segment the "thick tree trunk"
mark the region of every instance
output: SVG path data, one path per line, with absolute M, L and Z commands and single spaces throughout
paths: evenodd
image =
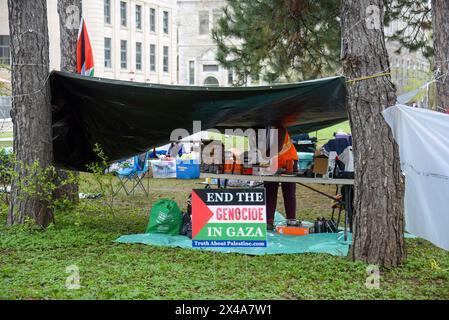
M 449 1 L 441 0 L 432 0 L 431 6 L 432 6 L 433 33 L 434 37 L 435 65 L 435 71 L 439 71 L 436 76 L 442 76 L 436 81 L 437 93 L 437 105 L 443 110 L 449 110 L 449 31 Z
M 404 230 L 403 205 L 404 190 L 399 161 L 398 147 L 393 138 L 390 130 L 381 113 L 386 108 L 395 104 L 396 99 L 395 88 L 389 75 L 348 83 L 348 108 L 351 128 L 354 139 L 355 181 L 353 239 L 351 251 L 352 258 L 370 263 L 389 267 L 399 265 L 405 258 L 403 234 Z M 383 29 L 383 0 L 342 0 L 342 61 L 346 77 L 354 79 L 378 73 L 389 69 L 388 55 L 386 50 Z
M 58 0 L 57 6 L 58 10 L 60 27 L 60 43 L 61 63 L 60 65 L 61 71 L 76 72 L 76 48 L 77 38 L 82 10 L 82 0 Z M 79 188 L 78 183 L 72 183 L 70 184 L 64 184 L 56 189 L 54 195 L 55 198 L 66 198 L 74 202 L 79 202 Z M 68 177 L 67 173 L 63 170 L 57 169 L 59 180 L 63 181 Z
M 12 73 L 12 119 L 14 127 L 14 149 L 17 160 L 15 169 L 21 178 L 28 174 L 24 165 L 30 164 L 37 160 L 41 167 L 48 167 L 53 161 L 51 126 L 51 108 L 49 99 L 50 95 L 48 83 L 49 65 L 49 46 L 47 20 L 47 11 L 46 0 L 24 1 L 8 0 L 9 22 L 11 41 Z M 24 223 L 26 216 L 33 218 L 40 225 L 45 227 L 53 220 L 53 215 L 46 201 L 26 194 L 20 187 L 16 179 L 12 184 L 12 195 L 7 220 L 8 225 Z

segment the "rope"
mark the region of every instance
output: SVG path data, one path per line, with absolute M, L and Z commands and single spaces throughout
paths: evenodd
M 375 78 L 384 76 L 391 75 L 391 72 L 386 72 L 382 73 L 374 74 L 373 75 L 361 77 L 353 79 L 347 80 L 346 82 L 350 84 L 355 82 L 362 81 Z
M 29 30 L 24 31 L 16 36 L 18 37 L 16 38 L 19 38 L 26 34 L 31 33 L 37 34 L 37 35 L 42 37 L 47 40 L 50 41 L 49 37 L 44 34 L 32 29 L 27 29 Z
M 13 95 L 12 94 L 11 99 L 14 100 L 14 98 L 26 96 L 37 94 L 44 90 L 46 88 L 46 84 L 50 76 L 50 74 L 49 72 L 44 82 L 43 83 L 42 87 L 38 90 L 33 92 L 27 93 L 17 95 Z

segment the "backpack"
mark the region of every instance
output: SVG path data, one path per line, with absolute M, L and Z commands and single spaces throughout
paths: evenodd
M 187 211 L 182 214 L 182 220 L 181 235 L 184 235 L 190 238 L 192 238 L 192 229 L 191 210 L 191 196 L 190 194 L 187 200 Z
M 181 230 L 182 222 L 182 214 L 180 209 L 177 204 L 173 200 L 165 199 L 160 199 L 153 205 L 150 211 L 149 221 L 147 226 L 146 233 L 159 233 L 173 235 L 179 235 Z

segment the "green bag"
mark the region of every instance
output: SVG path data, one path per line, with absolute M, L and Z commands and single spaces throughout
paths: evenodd
M 182 222 L 182 213 L 180 209 L 177 204 L 173 200 L 165 199 L 160 199 L 153 205 L 150 211 L 149 222 L 145 233 L 159 233 L 173 235 L 179 235 L 181 230 Z

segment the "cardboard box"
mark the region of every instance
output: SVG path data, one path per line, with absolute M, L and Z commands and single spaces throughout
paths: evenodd
M 314 162 L 313 169 L 313 173 L 318 174 L 324 175 L 327 173 L 328 167 L 328 161 L 329 161 L 328 157 L 324 156 L 317 156 L 319 157 L 315 157 Z
M 304 236 L 309 234 L 309 228 L 303 227 L 295 227 L 283 226 L 279 226 L 277 227 L 276 228 L 276 233 L 279 234 L 297 236 Z

